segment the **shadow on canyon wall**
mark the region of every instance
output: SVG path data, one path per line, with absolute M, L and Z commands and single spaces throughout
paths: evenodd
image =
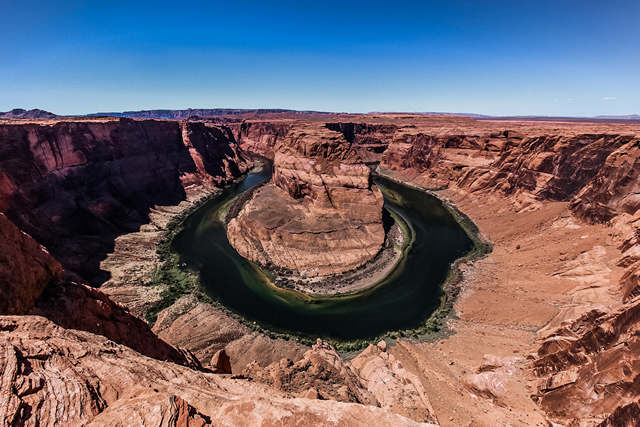
M 95 287 L 109 279 L 109 273 L 100 270 L 100 261 L 113 251 L 115 238 L 121 234 L 137 231 L 141 225 L 149 222 L 149 212 L 155 205 L 175 205 L 187 198 L 190 186 L 212 189 L 247 171 L 249 161 L 238 151 L 232 131 L 223 126 L 149 120 L 109 119 L 96 121 L 64 121 L 49 125 L 29 123 L 0 125 L 0 210 L 21 229 L 48 248 L 67 270 L 77 273 Z

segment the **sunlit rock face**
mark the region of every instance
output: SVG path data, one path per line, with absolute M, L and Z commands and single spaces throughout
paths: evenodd
M 267 266 L 271 265 L 299 271 L 303 274 L 314 276 L 340 273 L 358 267 L 374 257 L 382 247 L 385 235 L 382 223 L 383 198 L 381 192 L 372 182 L 370 170 L 342 134 L 317 125 L 308 125 L 292 129 L 276 148 L 272 182 L 258 189 L 236 217 L 229 222 L 227 232 L 230 242 L 242 256 Z

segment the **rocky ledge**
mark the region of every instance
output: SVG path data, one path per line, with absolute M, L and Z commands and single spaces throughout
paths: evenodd
M 372 182 L 370 170 L 342 134 L 317 125 L 307 125 L 292 129 L 276 148 L 272 181 L 255 192 L 236 217 L 229 221 L 227 232 L 230 242 L 242 256 L 265 266 L 272 266 L 298 271 L 304 276 L 321 276 L 340 273 L 359 267 L 376 256 L 386 239 L 382 221 L 383 195 Z

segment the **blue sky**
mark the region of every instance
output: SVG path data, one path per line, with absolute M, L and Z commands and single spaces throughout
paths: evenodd
M 163 1 L 0 1 L 0 110 L 41 108 L 60 114 L 83 114 L 95 112 L 152 109 L 217 108 L 283 108 L 343 112 L 398 111 L 438 111 L 509 115 L 559 115 L 578 116 L 640 114 L 640 0 L 594 1 L 586 0 L 396 1 L 224 1 L 193 1 L 184 3 Z

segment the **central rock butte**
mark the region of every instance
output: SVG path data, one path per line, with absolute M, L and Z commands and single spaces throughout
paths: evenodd
M 318 125 L 307 125 L 292 129 L 276 148 L 272 181 L 257 190 L 235 218 L 229 221 L 227 232 L 230 243 L 244 257 L 268 267 L 278 267 L 298 271 L 303 275 L 318 276 L 341 273 L 358 267 L 370 260 L 380 251 L 385 238 L 382 220 L 383 197 L 380 191 L 372 182 L 370 170 L 342 134 Z

